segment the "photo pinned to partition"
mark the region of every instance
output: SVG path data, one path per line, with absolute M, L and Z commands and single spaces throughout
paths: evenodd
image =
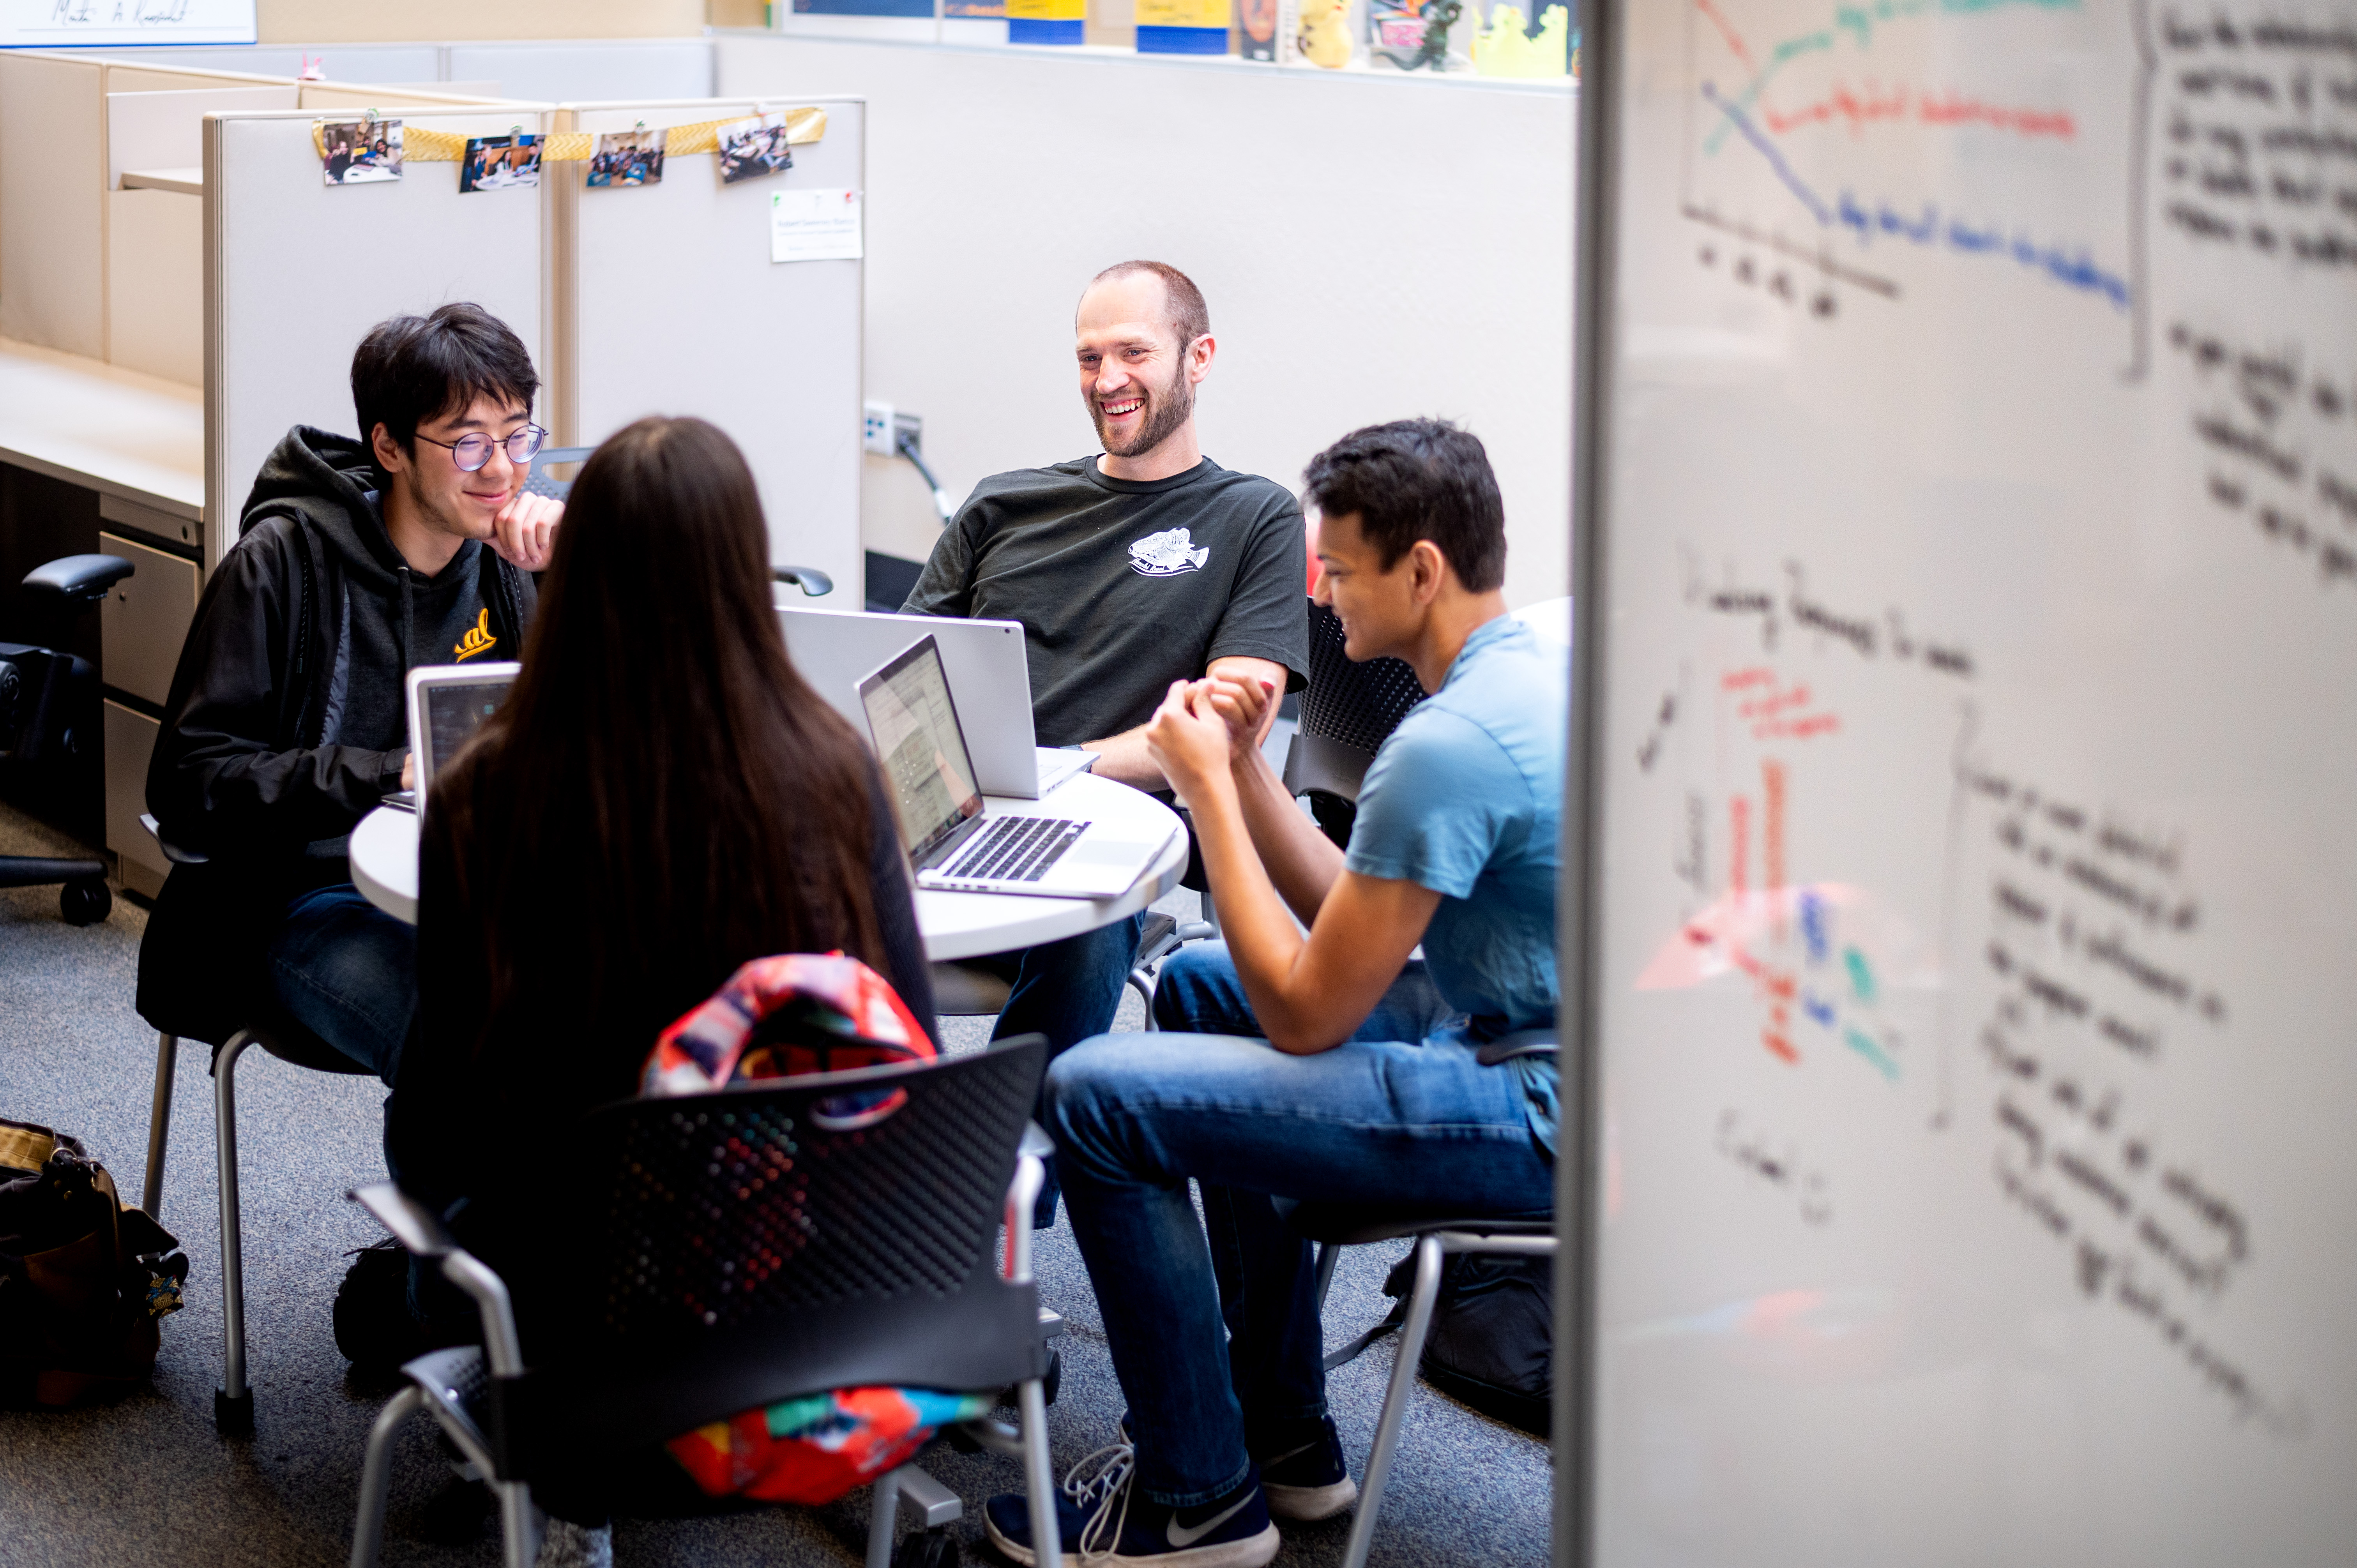
M 785 114 L 770 113 L 723 124 L 717 130 L 718 165 L 723 184 L 783 172 L 793 166 Z
M 668 129 L 648 130 L 641 125 L 629 132 L 601 134 L 588 166 L 586 186 L 594 188 L 652 186 L 662 180 Z
M 327 186 L 351 185 L 399 180 L 403 177 L 403 122 L 398 119 L 372 118 L 321 121 L 318 129 L 324 179 Z
M 460 193 L 539 187 L 544 138 L 520 133 L 509 136 L 468 139 L 461 165 Z

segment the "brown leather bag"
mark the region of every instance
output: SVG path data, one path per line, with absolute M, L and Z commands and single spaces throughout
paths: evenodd
M 159 1346 L 158 1319 L 178 1307 L 188 1264 L 175 1238 L 141 1209 L 121 1204 L 109 1174 L 72 1138 L 46 1127 L 0 1119 L 0 1405 L 60 1407 L 87 1396 L 122 1393 L 147 1380 Z

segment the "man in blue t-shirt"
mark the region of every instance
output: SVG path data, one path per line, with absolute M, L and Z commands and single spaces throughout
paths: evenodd
M 1128 1407 L 1128 1443 L 1060 1503 L 1067 1543 L 1172 1568 L 1259 1568 L 1278 1550 L 1275 1518 L 1322 1520 L 1356 1498 L 1327 1406 L 1309 1248 L 1279 1222 L 1271 1195 L 1509 1215 L 1552 1208 L 1557 1071 L 1548 1053 L 1480 1063 L 1479 1048 L 1521 1030 L 1553 1032 L 1556 1005 L 1555 891 L 1568 706 L 1567 666 L 1505 613 L 1503 505 L 1480 442 L 1445 422 L 1418 419 L 1356 431 L 1310 463 L 1308 497 L 1321 509 L 1318 597 L 1339 615 L 1351 659 L 1403 658 L 1430 695 L 1404 719 L 1367 772 L 1347 855 L 1305 818 L 1254 744 L 1274 685 L 1211 679 L 1176 683 L 1146 733 L 1156 763 L 1191 809 L 1227 942 L 1185 949 L 1165 966 L 1155 1004 L 1162 1032 L 1084 1041 L 1051 1065 L 1044 1098 L 1077 1240 L 1091 1273 Z M 1034 1561 L 1024 1502 L 1006 1496 L 985 1510 L 990 1539 L 1019 1563 Z M 1189 1177 L 1201 1178 L 1210 1251 L 1187 1196 Z

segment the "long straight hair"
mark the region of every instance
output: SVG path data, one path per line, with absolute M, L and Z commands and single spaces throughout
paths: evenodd
M 516 684 L 499 711 L 436 785 L 429 811 L 449 811 L 462 905 L 479 913 L 490 989 L 487 1050 L 509 1031 L 497 1026 L 555 996 L 554 1012 L 637 1049 L 750 957 L 840 949 L 877 965 L 881 946 L 872 891 L 873 768 L 852 729 L 791 667 L 772 603 L 767 531 L 753 478 L 734 442 L 702 419 L 647 418 L 612 435 L 587 462 L 570 495 Z

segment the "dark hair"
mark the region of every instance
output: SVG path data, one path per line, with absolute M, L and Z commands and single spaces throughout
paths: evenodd
M 436 780 L 429 815 L 447 812 L 461 906 L 479 912 L 492 1020 L 533 1012 L 535 1000 L 563 994 L 566 1015 L 591 1018 L 643 1054 L 658 1032 L 756 956 L 840 949 L 878 968 L 884 962 L 870 868 L 878 800 L 873 767 L 854 731 L 793 670 L 772 603 L 768 535 L 753 477 L 737 446 L 702 419 L 646 418 L 610 436 L 586 463 L 571 493 L 515 686 L 476 738 Z M 612 1072 L 617 1063 L 583 1063 L 583 1070 Z
M 1307 499 L 1330 517 L 1356 514 L 1362 537 L 1376 550 L 1386 572 L 1420 539 L 1433 542 L 1467 590 L 1481 593 L 1501 585 L 1506 553 L 1502 499 L 1483 446 L 1476 436 L 1445 420 L 1414 418 L 1353 431 L 1312 459 L 1306 470 Z
M 502 321 L 473 303 L 453 303 L 423 316 L 401 316 L 378 324 L 361 341 L 351 362 L 350 380 L 361 445 L 373 452 L 373 431 L 381 423 L 404 451 L 412 451 L 418 424 L 465 408 L 485 394 L 530 409 L 540 381 L 522 341 Z
M 1102 271 L 1091 281 L 1090 288 L 1114 278 L 1142 273 L 1154 274 L 1164 283 L 1166 293 L 1166 318 L 1177 335 L 1179 351 L 1211 331 L 1207 305 L 1199 288 L 1184 273 L 1166 263 L 1148 260 L 1132 260 L 1119 263 Z

